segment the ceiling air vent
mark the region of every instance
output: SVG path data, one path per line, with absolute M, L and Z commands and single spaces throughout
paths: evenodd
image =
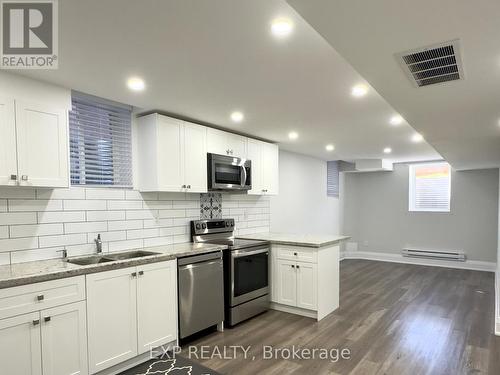
M 407 76 L 416 87 L 420 87 L 450 81 L 463 79 L 464 75 L 461 57 L 459 39 L 451 41 L 396 54 L 396 57 L 402 66 Z

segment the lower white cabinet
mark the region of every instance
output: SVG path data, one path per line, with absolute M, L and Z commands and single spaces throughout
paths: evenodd
M 277 289 L 276 302 L 290 306 L 298 307 L 311 310 L 317 309 L 317 266 L 314 264 L 278 259 L 276 262 L 276 273 Z
M 83 375 L 88 374 L 87 365 L 87 342 L 86 329 L 85 302 L 82 301 L 49 309 L 0 320 L 0 369 L 2 373 L 14 375 L 31 375 L 35 374 L 52 375 Z
M 168 261 L 87 275 L 88 348 L 90 373 L 98 372 L 148 351 L 152 347 L 156 347 L 174 341 L 177 337 L 176 262 Z
M 0 320 L 0 366 L 2 374 L 17 375 L 42 375 L 42 367 L 40 325 L 40 317 L 39 312 L 37 312 Z
M 85 301 L 75 303 L 41 311 L 41 327 L 43 370 L 43 375 L 79 375 L 88 374 L 87 345 L 86 310 Z
M 271 298 L 273 308 L 312 317 L 320 320 L 339 307 L 339 245 L 319 248 L 308 248 L 297 246 L 271 245 Z

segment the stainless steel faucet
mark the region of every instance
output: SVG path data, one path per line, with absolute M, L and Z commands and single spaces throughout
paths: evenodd
M 101 236 L 99 233 L 96 239 L 94 239 L 94 240 L 96 244 L 96 252 L 99 253 L 97 254 L 102 253 L 102 243 Z

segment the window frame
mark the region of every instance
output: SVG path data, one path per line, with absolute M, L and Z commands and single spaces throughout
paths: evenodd
M 441 213 L 451 213 L 451 176 L 452 172 L 451 167 L 446 161 L 437 161 L 433 162 L 415 163 L 409 165 L 409 183 L 408 208 L 409 212 L 418 212 Z M 416 169 L 420 167 L 426 167 L 435 166 L 437 165 L 446 165 L 449 169 L 447 189 L 447 197 L 448 205 L 447 209 L 437 208 L 416 208 Z

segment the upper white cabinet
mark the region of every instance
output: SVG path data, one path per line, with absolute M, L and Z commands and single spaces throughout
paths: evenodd
M 171 118 L 157 114 L 153 114 L 138 118 L 138 179 L 137 183 L 139 191 L 201 192 L 207 192 L 207 172 L 206 127 Z
M 0 185 L 12 185 L 46 187 L 69 187 L 68 148 L 68 119 L 67 110 L 60 108 L 53 108 L 44 104 L 36 103 L 28 103 L 10 98 L 0 98 Z
M 0 185 L 17 185 L 17 166 L 16 143 L 15 112 L 14 99 L 4 97 L 0 97 Z
M 252 190 L 249 191 L 249 194 L 264 195 L 277 195 L 279 191 L 279 150 L 277 145 L 264 142 L 252 139 L 248 139 L 248 159 L 250 159 L 252 163 Z
M 247 138 L 242 136 L 211 128 L 208 128 L 207 133 L 207 152 L 216 154 L 232 156 L 242 158 L 247 158 Z

